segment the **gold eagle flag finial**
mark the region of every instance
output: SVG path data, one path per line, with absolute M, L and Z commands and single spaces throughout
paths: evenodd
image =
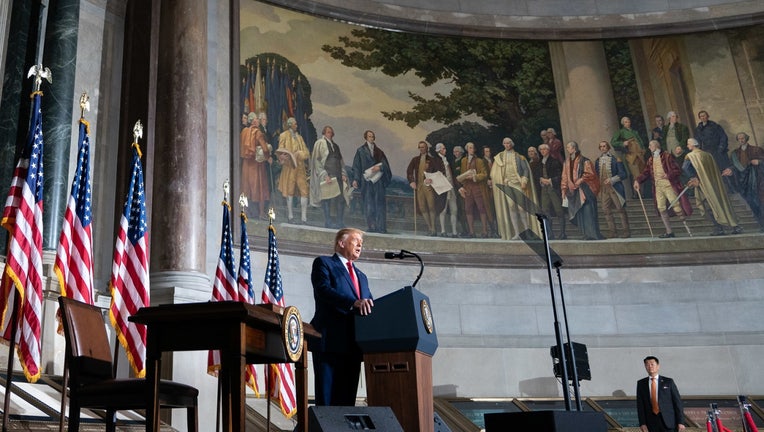
M 86 91 L 82 91 L 84 92 L 82 93 L 79 101 L 79 105 L 81 110 L 81 118 L 84 118 L 84 115 L 86 111 L 90 111 L 90 105 L 89 100 L 90 98 Z
M 143 127 L 140 120 L 137 120 L 133 128 L 133 141 L 132 145 L 136 150 L 139 158 L 141 158 L 142 154 L 138 140 L 143 137 Z
M 224 197 L 224 202 L 228 203 L 230 194 L 230 183 L 228 179 L 226 179 L 223 185 Z

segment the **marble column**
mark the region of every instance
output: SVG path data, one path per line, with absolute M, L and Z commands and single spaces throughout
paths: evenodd
M 7 194 L 16 160 L 18 143 L 24 143 L 29 128 L 31 101 L 29 96 L 33 88 L 32 79 L 26 79 L 26 74 L 30 67 L 35 64 L 36 50 L 38 40 L 40 5 L 37 1 L 20 1 L 14 2 L 6 28 L 13 37 L 9 38 L 5 56 L 2 96 L 0 103 L 0 193 L 3 197 Z M 6 230 L 0 230 L 0 250 L 5 251 L 6 243 Z
M 152 257 L 151 268 L 152 304 L 209 299 L 211 285 L 206 273 L 206 206 L 207 170 L 206 166 L 207 142 L 207 2 L 195 0 L 178 0 L 161 3 L 157 68 L 156 119 L 154 149 L 152 224 Z
M 599 141 L 609 140 L 618 129 L 617 114 L 602 41 L 581 41 L 569 42 L 549 42 L 550 53 L 557 96 L 562 133 L 566 141 L 577 141 L 584 155 L 592 159 L 599 155 L 598 146 Z
M 45 139 L 44 159 L 45 169 L 44 196 L 44 214 L 43 219 L 44 227 L 43 248 L 48 249 L 55 249 L 59 238 L 71 180 L 69 174 L 69 157 L 72 140 L 72 129 L 76 67 L 80 0 L 51 0 L 48 4 L 48 13 L 43 58 L 43 66 L 50 68 L 53 82 L 44 93 L 42 104 L 43 128 Z

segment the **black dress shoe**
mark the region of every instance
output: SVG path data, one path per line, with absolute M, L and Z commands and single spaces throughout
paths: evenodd
M 675 238 L 675 234 L 673 232 L 671 233 L 665 233 L 658 236 L 660 238 Z
M 734 227 L 731 233 L 732 234 L 739 234 L 743 233 L 743 229 L 739 226 L 735 226 L 737 227 Z

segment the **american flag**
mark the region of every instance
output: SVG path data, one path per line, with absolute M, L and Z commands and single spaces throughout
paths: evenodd
M 239 301 L 236 278 L 234 271 L 233 243 L 230 219 L 230 206 L 226 200 L 222 201 L 223 209 L 222 234 L 220 253 L 212 291 L 212 301 Z M 219 350 L 210 350 L 208 354 L 208 373 L 217 376 L 221 363 Z
M 43 142 L 41 106 L 41 92 L 37 91 L 33 93 L 33 112 L 26 144 L 14 171 L 10 189 L 3 212 L 1 224 L 9 231 L 9 243 L 5 270 L 2 281 L 2 302 L 3 311 L 2 334 L 5 339 L 10 340 L 10 331 L 13 326 L 17 327 L 16 340 L 19 360 L 28 381 L 35 382 L 39 379 L 41 371 L 41 337 L 43 266 L 42 254 L 43 212 Z M 13 307 L 19 302 L 17 320 L 11 323 Z
M 85 120 L 80 118 L 78 161 L 64 218 L 64 222 L 58 245 L 54 269 L 59 282 L 62 295 L 89 304 L 93 304 L 92 228 L 90 164 L 89 123 Z
M 251 277 L 251 264 L 249 246 L 246 223 L 248 218 L 243 210 L 240 214 L 241 226 L 241 245 L 240 262 L 237 281 L 238 287 L 239 301 L 245 302 L 250 304 L 254 304 L 254 292 Z M 256 373 L 254 365 L 249 364 L 245 370 L 245 381 L 250 388 L 259 396 L 259 392 Z
M 271 398 L 278 400 L 282 413 L 288 418 L 296 414 L 296 390 L 293 370 L 290 364 L 267 364 L 271 386 Z M 274 304 L 282 307 L 286 305 L 283 295 L 282 280 L 280 272 L 275 227 L 271 224 L 269 230 L 268 258 L 262 294 L 262 302 Z
M 120 227 L 115 247 L 110 286 L 112 297 L 110 308 L 110 318 L 136 376 L 145 377 L 146 330 L 145 326 L 127 321 L 129 317 L 137 312 L 140 308 L 149 306 L 149 280 L 147 226 L 145 200 L 144 180 L 138 144 L 133 143 L 133 168 L 123 213 L 120 220 Z

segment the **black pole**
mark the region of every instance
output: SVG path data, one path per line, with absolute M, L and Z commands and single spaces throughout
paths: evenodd
M 563 312 L 563 317 L 566 336 L 570 350 L 570 363 L 572 367 L 574 395 L 576 402 L 577 411 L 583 411 L 580 397 L 580 393 L 578 373 L 575 358 L 575 350 L 570 335 L 563 287 L 560 274 L 560 265 L 555 265 L 561 300 L 561 305 Z
M 5 398 L 4 399 L 3 417 L 2 432 L 8 432 L 8 422 L 10 402 L 12 386 L 12 381 L 13 365 L 15 349 L 15 341 L 18 328 L 18 322 L 19 304 L 20 304 L 17 290 L 14 295 L 14 300 L 10 323 L 11 329 L 9 343 L 8 358 L 6 378 Z M 8 290 L 16 290 L 15 286 L 11 286 Z M 12 283 L 9 278 L 7 283 Z
M 560 326 L 557 309 L 552 272 L 552 265 L 547 226 L 548 220 L 546 216 L 542 214 L 536 214 L 540 224 L 543 238 L 547 265 L 548 278 L 553 311 L 555 335 L 558 352 L 560 353 L 560 363 L 563 382 L 562 383 L 563 395 L 566 411 L 571 411 L 571 403 L 568 385 L 567 363 Z

